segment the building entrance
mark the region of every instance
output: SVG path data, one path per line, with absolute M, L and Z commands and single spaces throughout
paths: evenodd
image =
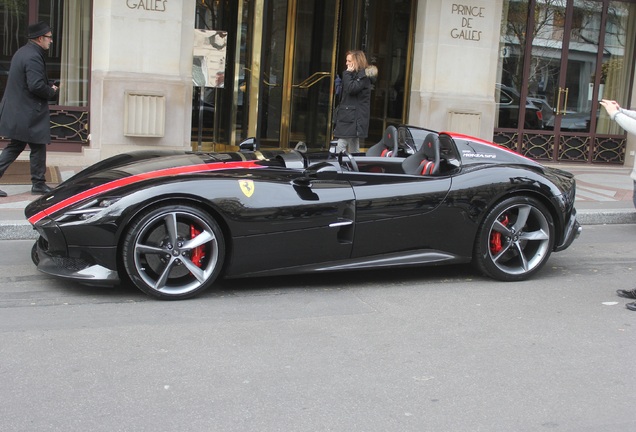
M 254 59 L 250 72 L 252 84 L 259 86 L 259 110 L 256 119 L 256 134 L 262 145 L 286 147 L 302 142 L 311 147 L 321 147 L 330 140 L 331 126 L 330 122 L 335 70 L 335 39 L 337 34 L 339 0 L 275 0 L 266 2 L 263 14 L 261 55 Z M 277 21 L 279 17 L 287 15 L 286 25 Z M 257 112 L 250 112 L 252 117 Z
M 253 137 L 264 147 L 292 147 L 301 141 L 311 148 L 326 148 L 331 140 L 333 110 L 336 104 L 335 85 L 336 76 L 345 68 L 345 52 L 350 49 L 362 49 L 379 69 L 379 78 L 372 93 L 369 143 L 379 140 L 386 125 L 403 122 L 406 118 L 414 21 L 415 1 L 388 0 L 243 0 L 236 2 L 197 3 L 196 28 L 227 31 L 227 55 L 224 87 L 202 96 L 197 88 L 193 93 L 193 113 L 204 112 L 201 124 L 204 142 L 235 145 L 244 139 Z M 199 116 L 193 115 L 193 141 L 196 141 Z

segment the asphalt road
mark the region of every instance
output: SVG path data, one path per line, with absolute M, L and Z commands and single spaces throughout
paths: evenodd
M 0 430 L 5 431 L 460 431 L 517 431 L 620 432 L 636 430 L 634 408 L 636 401 L 636 312 L 628 311 L 614 290 L 636 287 L 636 225 L 585 226 L 583 235 L 566 251 L 554 255 L 538 277 L 522 283 L 498 283 L 485 278 L 463 266 L 231 281 L 193 300 L 174 302 L 153 301 L 132 288 L 92 288 L 56 280 L 38 273 L 29 261 L 30 241 L 0 241 Z

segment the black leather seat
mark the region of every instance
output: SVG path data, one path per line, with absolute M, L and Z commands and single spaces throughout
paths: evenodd
M 435 133 L 431 133 L 426 136 L 420 149 L 414 154 L 406 158 L 402 164 L 402 168 L 406 174 L 417 175 L 434 175 L 439 172 L 440 164 L 440 145 L 439 136 Z
M 398 142 L 397 131 L 396 127 L 392 126 L 388 126 L 383 135 L 381 141 L 369 148 L 366 153 L 367 156 L 384 157 L 398 157 Z

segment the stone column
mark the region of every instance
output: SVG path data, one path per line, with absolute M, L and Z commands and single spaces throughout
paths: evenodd
M 500 30 L 502 15 L 502 0 L 420 0 L 418 5 L 413 64 L 413 72 L 408 123 L 441 131 L 448 130 L 472 135 L 492 141 L 495 116 L 495 104 L 494 95 L 499 48 Z
M 150 148 L 190 149 L 192 81 L 191 73 L 195 10 L 195 0 L 101 0 L 93 4 L 93 27 L 90 116 L 91 140 L 91 149 L 96 150 L 98 160 L 127 151 Z M 155 98 L 165 104 L 163 136 L 132 136 L 125 128 L 125 117 L 127 106 L 127 94 Z M 145 116 L 146 112 L 140 109 L 140 115 Z

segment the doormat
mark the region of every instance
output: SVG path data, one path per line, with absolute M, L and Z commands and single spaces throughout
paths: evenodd
M 0 184 L 31 184 L 30 163 L 28 160 L 17 160 L 11 164 L 0 179 Z M 58 166 L 54 166 L 52 167 L 47 167 L 45 175 L 46 182 L 49 183 L 57 184 L 61 182 L 61 175 Z

